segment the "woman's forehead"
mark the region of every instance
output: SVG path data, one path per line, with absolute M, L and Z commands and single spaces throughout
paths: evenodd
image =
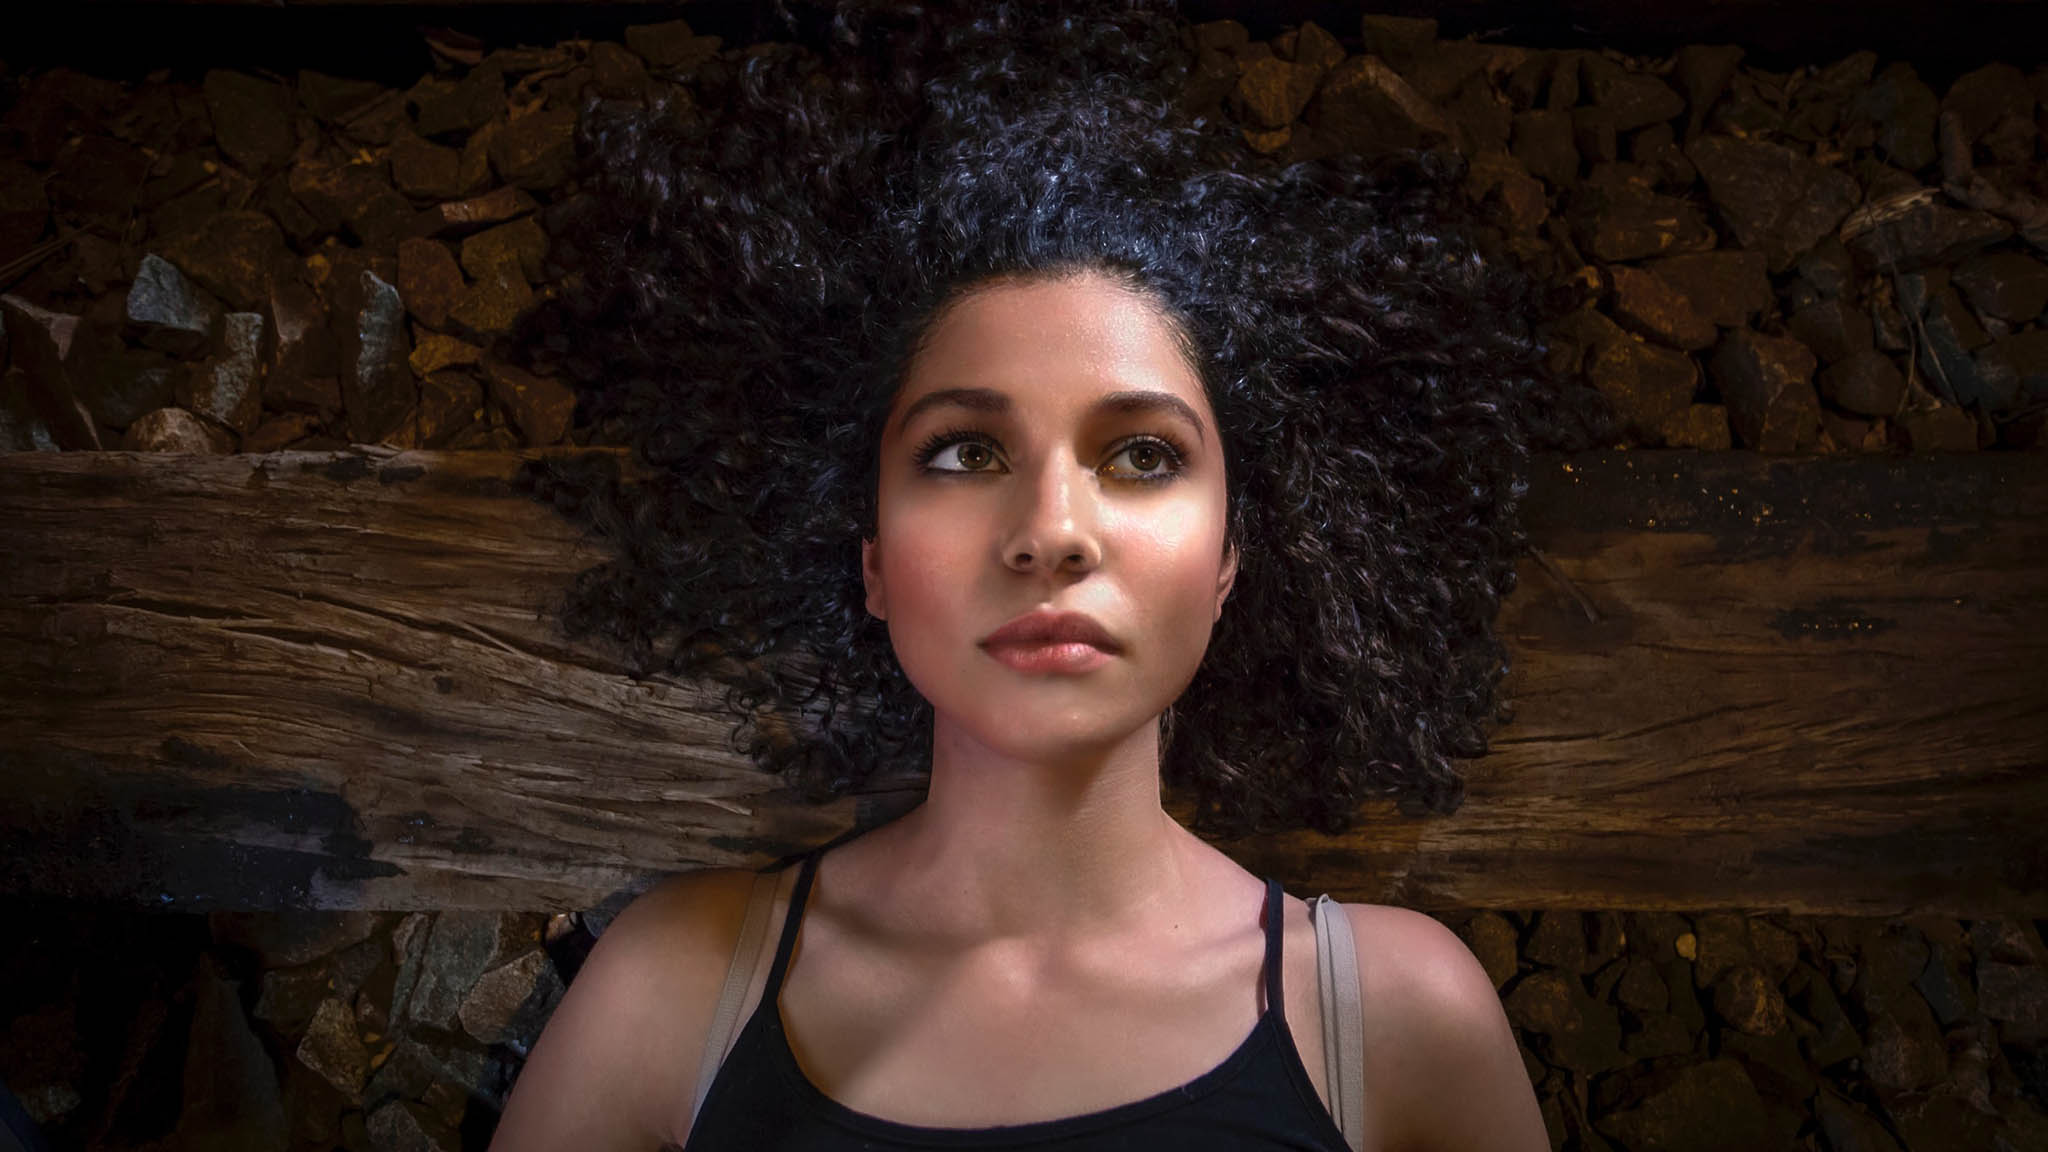
M 1207 407 L 1198 378 L 1187 363 L 1171 320 L 1150 300 L 1106 278 L 1089 276 L 1004 284 L 976 291 L 942 312 L 911 364 L 896 402 L 894 423 L 907 424 L 942 401 L 995 414 L 1029 410 L 1091 412 L 1103 407 L 1126 410 L 1148 406 L 1141 396 L 1163 393 L 1200 419 Z

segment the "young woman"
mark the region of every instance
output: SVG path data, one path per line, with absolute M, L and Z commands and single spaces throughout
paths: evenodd
M 1304 903 L 1243 869 L 1196 833 L 1344 828 L 1363 800 L 1391 794 L 1419 811 L 1450 811 L 1461 795 L 1449 757 L 1478 755 L 1504 660 L 1488 622 L 1513 581 L 1515 463 L 1535 441 L 1574 444 L 1600 416 L 1540 373 L 1525 285 L 1489 263 L 1449 220 L 1454 172 L 1423 156 L 1367 165 L 1349 157 L 1259 172 L 1220 127 L 1182 116 L 1176 93 L 1188 63 L 1170 10 L 987 4 L 844 6 L 829 19 L 832 52 L 752 55 L 713 119 L 670 105 L 587 117 L 600 191 L 569 236 L 581 274 L 527 332 L 528 353 L 582 382 L 588 416 L 629 436 L 650 478 L 631 491 L 570 463 L 535 472 L 542 491 L 613 538 L 620 559 L 577 586 L 566 623 L 621 639 L 651 667 L 725 679 L 749 752 L 814 796 L 840 795 L 885 767 L 929 769 L 923 805 L 778 869 L 773 954 L 746 989 L 737 1038 L 708 1071 L 700 1065 L 755 873 L 714 868 L 667 880 L 607 928 L 528 1058 L 493 1149 L 1170 1148 L 1545 1149 L 1546 1129 L 1493 985 L 1461 941 L 1426 915 L 1370 904 L 1339 906 L 1354 931 L 1366 1048 L 1353 1084 L 1325 1083 L 1315 928 Z M 1364 1130 L 1348 1139 L 1330 1112 L 1335 1093 L 1364 1097 Z M 1166 814 L 1162 787 L 1199 798 L 1195 831 Z

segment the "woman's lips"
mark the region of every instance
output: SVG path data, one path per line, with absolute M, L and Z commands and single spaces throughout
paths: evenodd
M 1111 653 L 1089 644 L 1069 642 L 1063 643 L 991 645 L 986 649 L 993 658 L 1018 671 L 1028 674 L 1081 674 L 1100 667 L 1113 658 Z

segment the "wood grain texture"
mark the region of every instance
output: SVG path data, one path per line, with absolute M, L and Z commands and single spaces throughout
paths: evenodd
M 600 646 L 567 642 L 546 611 L 569 577 L 604 558 L 594 541 L 509 486 L 521 454 L 362 451 L 213 457 L 102 453 L 0 455 L 0 700 L 0 892 L 197 907 L 553 909 L 618 904 L 672 871 L 758 864 L 894 816 L 921 799 L 920 779 L 878 781 L 857 800 L 808 808 L 730 749 L 715 687 L 632 677 Z M 1515 706 L 1487 756 L 1468 764 L 1469 800 L 1454 817 L 1412 820 L 1381 810 L 1343 838 L 1300 833 L 1219 844 L 1253 872 L 1280 875 L 1292 891 L 1421 907 L 1734 908 L 1853 914 L 2048 915 L 2048 689 L 2040 672 L 2048 636 L 2048 461 L 2037 455 L 1785 458 L 1739 453 L 1624 452 L 1535 461 L 1523 517 L 1533 546 L 1499 622 L 1514 665 L 1503 687 Z

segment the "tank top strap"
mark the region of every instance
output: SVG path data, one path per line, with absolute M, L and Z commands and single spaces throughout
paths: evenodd
M 822 848 L 806 854 L 801 861 L 797 882 L 790 899 L 782 931 L 762 998 L 764 1003 L 774 1004 L 789 962 L 798 928 Z
M 1261 920 L 1265 929 L 1265 949 L 1263 965 L 1263 976 L 1267 1008 L 1279 1023 L 1285 1023 L 1282 987 L 1282 943 L 1284 924 L 1284 892 L 1278 877 L 1269 877 L 1266 881 L 1266 898 Z

